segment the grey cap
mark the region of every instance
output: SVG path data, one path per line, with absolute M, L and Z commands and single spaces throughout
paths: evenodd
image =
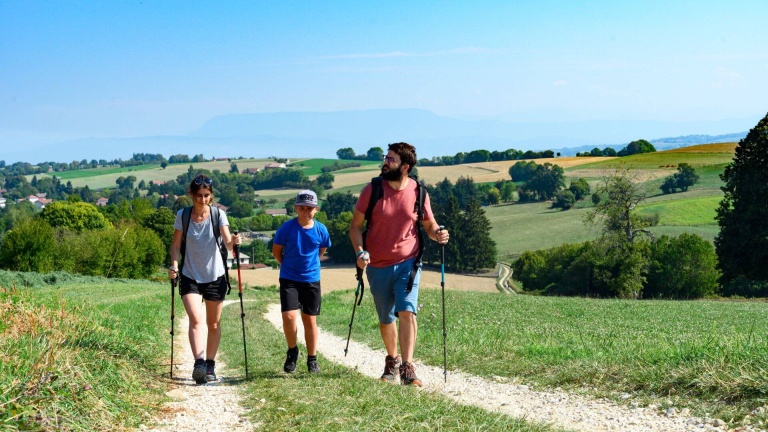
M 296 198 L 295 205 L 299 206 L 318 207 L 318 201 L 316 193 L 310 190 L 303 190 L 298 193 Z

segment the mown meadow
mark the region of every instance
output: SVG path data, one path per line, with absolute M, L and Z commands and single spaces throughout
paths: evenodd
M 768 392 L 766 365 L 768 361 L 768 319 L 765 302 L 725 301 L 643 301 L 488 294 L 446 291 L 448 334 L 448 365 L 450 370 L 459 370 L 487 377 L 498 376 L 511 378 L 538 388 L 558 387 L 616 398 L 623 393 L 631 394 L 631 401 L 689 408 L 700 415 L 716 413 L 726 418 L 739 418 L 765 403 Z M 443 362 L 441 299 L 439 290 L 425 289 L 420 294 L 419 330 L 416 357 L 431 365 L 439 365 Z M 319 326 L 346 337 L 354 291 L 336 291 L 325 295 Z M 353 337 L 374 347 L 382 346 L 372 299 L 367 295 L 356 313 Z

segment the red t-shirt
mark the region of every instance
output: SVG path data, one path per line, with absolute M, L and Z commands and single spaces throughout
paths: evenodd
M 415 180 L 409 179 L 405 189 L 398 191 L 393 189 L 386 180 L 382 180 L 383 195 L 373 208 L 371 229 L 367 232 L 366 245 L 367 250 L 370 254 L 370 265 L 377 268 L 391 266 L 416 257 L 418 253 L 418 233 L 416 224 L 418 216 L 414 211 L 417 198 L 417 184 Z M 362 191 L 355 206 L 356 210 L 365 214 L 370 200 L 372 187 L 370 182 Z M 423 221 L 431 220 L 433 215 L 428 194 L 425 194 L 424 211 Z

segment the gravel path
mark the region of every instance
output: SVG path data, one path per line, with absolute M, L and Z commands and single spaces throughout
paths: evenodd
M 161 426 L 151 430 L 158 432 L 227 431 L 252 431 L 260 425 L 252 425 L 246 418 L 235 386 L 240 377 L 229 375 L 226 370 L 226 364 L 217 359 L 216 371 L 219 378 L 217 382 L 197 386 L 191 376 L 193 363 L 191 359 L 187 334 L 188 330 L 188 320 L 184 314 L 176 323 L 174 353 L 175 366 L 172 383 L 175 388 L 165 394 L 175 400 L 166 404 L 165 414 L 153 422 Z M 225 301 L 225 306 L 238 301 Z M 141 430 L 148 430 L 145 426 Z
M 601 431 L 660 432 L 695 431 L 727 431 L 725 423 L 718 420 L 697 418 L 670 412 L 669 416 L 651 408 L 639 407 L 634 409 L 618 405 L 609 401 L 558 391 L 534 391 L 523 385 L 517 385 L 502 377 L 490 380 L 460 372 L 449 372 L 447 385 L 443 380 L 443 368 L 428 366 L 417 361 L 417 374 L 425 384 L 424 390 L 443 394 L 459 403 L 476 405 L 484 409 L 509 415 L 513 417 L 545 422 L 569 429 L 592 432 Z M 344 357 L 345 338 L 341 338 L 320 329 L 319 334 L 318 350 L 327 358 L 377 380 L 383 369 L 384 358 L 386 354 L 384 350 L 375 350 L 351 340 L 348 357 Z M 273 304 L 265 315 L 266 319 L 282 332 L 280 304 Z M 304 341 L 303 325 L 299 319 L 299 340 Z

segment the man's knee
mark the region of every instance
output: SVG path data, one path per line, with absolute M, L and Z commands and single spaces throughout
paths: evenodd
M 297 315 L 296 311 L 285 311 L 287 312 L 282 312 L 282 318 L 284 322 L 293 322 L 297 321 Z

